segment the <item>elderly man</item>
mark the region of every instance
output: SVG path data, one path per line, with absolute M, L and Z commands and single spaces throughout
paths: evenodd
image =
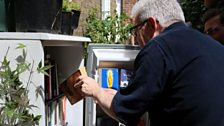
M 224 94 L 224 47 L 208 36 L 187 26 L 184 21 L 185 21 L 183 12 L 180 6 L 176 0 L 139 0 L 134 6 L 132 10 L 132 15 L 135 19 L 135 25 L 131 30 L 132 35 L 135 36 L 137 41 L 142 48 L 135 60 L 134 73 L 128 86 L 117 91 L 109 90 L 104 89 L 97 84 L 95 80 L 89 77 L 79 76 L 79 82 L 73 85 L 76 89 L 80 87 L 85 96 L 89 96 L 95 99 L 105 112 L 114 119 L 128 126 L 135 126 L 144 112 L 148 112 L 151 126 L 224 126 L 224 102 L 223 98 Z

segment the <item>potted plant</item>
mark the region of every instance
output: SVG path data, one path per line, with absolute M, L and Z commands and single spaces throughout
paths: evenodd
M 45 70 L 49 69 L 52 66 L 46 66 L 42 67 L 42 63 L 40 62 L 38 67 L 35 70 L 34 65 L 34 61 L 33 63 L 29 63 L 26 59 L 27 53 L 25 49 L 26 46 L 22 44 L 18 44 L 17 48 L 15 49 L 22 49 L 22 53 L 16 57 L 16 67 L 11 67 L 10 61 L 8 60 L 7 55 L 9 51 L 9 47 L 5 55 L 3 61 L 1 61 L 0 66 L 0 120 L 0 125 L 3 126 L 34 126 L 39 124 L 39 121 L 41 117 L 41 115 L 37 115 L 31 114 L 29 110 L 36 106 L 30 104 L 28 95 L 29 91 L 29 87 L 32 82 L 32 74 L 35 72 L 46 74 Z M 20 77 L 24 72 L 28 72 L 29 73 L 28 82 L 23 82 Z M 44 90 L 39 90 L 42 88 L 41 87 L 37 87 L 36 92 L 42 94 L 40 93 Z
M 62 23 L 61 28 L 62 26 L 61 30 L 62 34 L 66 34 L 71 35 L 73 34 L 73 30 L 77 28 L 78 26 L 78 25 L 81 9 L 80 5 L 76 2 L 75 1 L 63 0 L 62 9 Z

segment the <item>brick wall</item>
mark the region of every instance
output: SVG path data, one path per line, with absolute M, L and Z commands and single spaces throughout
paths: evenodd
M 138 0 L 123 0 L 123 10 L 121 10 L 129 16 L 131 15 L 131 10 L 133 6 Z
M 111 5 L 110 9 L 111 15 L 113 15 L 116 9 L 116 0 L 111 0 L 110 3 L 111 1 Z

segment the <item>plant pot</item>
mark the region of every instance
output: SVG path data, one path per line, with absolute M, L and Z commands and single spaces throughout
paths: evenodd
M 3 32 L 7 30 L 6 16 L 5 7 L 5 0 L 0 0 L 0 31 L 2 32 L 3 30 Z
M 80 15 L 81 12 L 80 11 L 72 10 L 71 24 L 72 29 L 76 29 L 78 27 Z
M 71 19 L 72 13 L 70 12 L 62 12 L 62 20 L 61 29 L 61 33 L 64 34 L 71 35 L 72 34 L 71 23 Z
M 62 12 L 62 18 L 61 33 L 64 34 L 71 35 L 73 34 L 73 30 L 77 28 L 78 26 L 80 14 L 80 11 L 74 11 L 70 12 Z
M 62 0 L 14 0 L 15 22 L 15 28 L 17 32 L 42 32 L 59 33 L 61 28 L 61 16 Z
M 14 4 L 13 0 L 0 0 L 0 31 L 3 32 L 13 32 L 15 31 L 14 18 Z

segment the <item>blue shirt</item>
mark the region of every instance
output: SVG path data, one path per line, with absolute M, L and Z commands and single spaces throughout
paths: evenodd
M 178 22 L 165 29 L 160 35 L 149 41 L 145 47 L 140 52 L 137 56 L 135 61 L 134 74 L 128 87 L 119 91 L 115 96 L 112 103 L 113 109 L 119 120 L 128 126 L 135 126 L 139 118 L 145 111 L 149 112 L 151 126 L 224 126 L 224 48 L 220 43 L 205 35 L 187 26 L 182 22 Z

